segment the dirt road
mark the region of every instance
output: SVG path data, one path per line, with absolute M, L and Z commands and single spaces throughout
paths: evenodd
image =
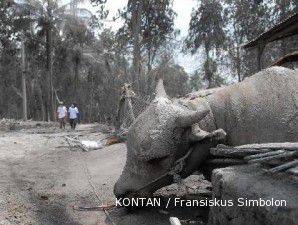
M 62 133 L 51 128 L 46 128 L 42 129 L 32 129 L 9 132 L 2 132 L 0 135 L 0 224 L 46 224 L 107 224 L 105 213 L 101 211 L 89 212 L 82 212 L 73 210 L 73 206 L 97 206 L 101 204 L 113 204 L 115 200 L 112 192 L 115 181 L 119 175 L 124 164 L 126 152 L 126 148 L 124 144 L 118 144 L 98 150 L 87 152 L 83 152 L 79 149 L 71 151 L 68 147 L 60 147 L 65 145 Z M 79 131 L 75 131 L 74 135 L 80 132 L 87 132 L 80 139 L 95 140 L 99 140 L 105 136 L 99 132 L 88 134 L 88 130 L 96 129 L 91 125 L 80 125 Z M 71 132 L 65 132 L 68 136 Z

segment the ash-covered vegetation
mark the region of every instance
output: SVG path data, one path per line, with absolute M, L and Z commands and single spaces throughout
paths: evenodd
M 98 11 L 94 14 L 79 5 L 79 1 L 37 0 L 1 0 L 0 5 L 0 118 L 31 118 L 35 120 L 53 120 L 58 100 L 62 100 L 68 105 L 73 102 L 77 103 L 82 113 L 83 122 L 106 122 L 115 118 L 123 84 L 131 83 L 136 96 L 149 96 L 153 95 L 156 78 L 163 76 L 168 94 L 172 97 L 182 95 L 193 90 L 218 86 L 232 82 L 239 82 L 256 72 L 256 51 L 244 51 L 241 46 L 289 16 L 298 11 L 298 3 L 294 0 L 260 0 L 256 1 L 232 0 L 198 0 L 190 18 L 188 37 L 182 37 L 175 25 L 175 19 L 179 13 L 173 10 L 173 0 L 128 0 L 125 8 L 120 8 L 114 19 L 123 21 L 123 26 L 116 30 L 103 28 L 108 14 L 107 4 L 109 0 L 89 0 Z M 263 59 L 265 68 L 277 59 L 297 47 L 297 36 L 270 44 L 266 49 Z M 183 66 L 176 63 L 175 58 L 177 51 L 182 55 L 190 53 L 199 55 L 200 65 L 194 73 L 187 73 Z M 22 113 L 25 107 L 27 114 Z

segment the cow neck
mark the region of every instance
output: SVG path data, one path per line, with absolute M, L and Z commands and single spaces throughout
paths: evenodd
M 209 109 L 209 113 L 200 121 L 199 122 L 199 127 L 204 130 L 210 132 L 215 130 L 218 129 L 216 125 L 215 117 L 214 116 L 213 111 L 207 98 L 205 97 L 201 99 L 201 100 L 204 106 L 205 107 Z
M 212 115 L 208 115 L 213 118 L 205 118 L 211 120 L 214 125 L 216 129 L 222 128 L 223 129 L 227 132 L 226 122 L 228 119 L 227 113 L 226 111 L 227 105 L 226 107 L 227 97 L 223 91 L 219 90 L 219 91 L 214 93 L 210 95 L 205 97 L 205 100 L 208 104 L 210 108 L 210 111 Z

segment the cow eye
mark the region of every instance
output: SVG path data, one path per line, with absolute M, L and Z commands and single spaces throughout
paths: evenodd
M 149 163 L 152 164 L 155 165 L 153 164 L 158 164 L 164 161 L 168 156 L 165 156 L 163 157 L 151 159 L 147 162 Z
M 186 130 L 179 127 L 175 127 L 177 128 L 174 128 L 173 133 L 173 140 L 176 141 L 181 141 L 182 137 L 184 134 Z

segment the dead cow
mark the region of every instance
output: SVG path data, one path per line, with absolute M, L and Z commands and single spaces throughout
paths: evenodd
M 194 93 L 187 97 L 173 101 L 167 97 L 161 79 L 157 86 L 157 94 L 155 99 L 149 106 L 134 122 L 129 130 L 127 148 L 127 160 L 121 176 L 115 185 L 114 190 L 116 196 L 149 196 L 156 190 L 173 182 L 173 174 L 169 173 L 177 159 L 187 155 L 186 164 L 181 166 L 179 173 L 182 177 L 188 176 L 200 167 L 208 157 L 210 148 L 215 146 L 220 142 L 233 146 L 254 143 L 279 142 L 298 142 L 298 71 L 288 69 L 281 67 L 273 67 L 260 72 L 240 83 L 216 90 L 202 97 Z

